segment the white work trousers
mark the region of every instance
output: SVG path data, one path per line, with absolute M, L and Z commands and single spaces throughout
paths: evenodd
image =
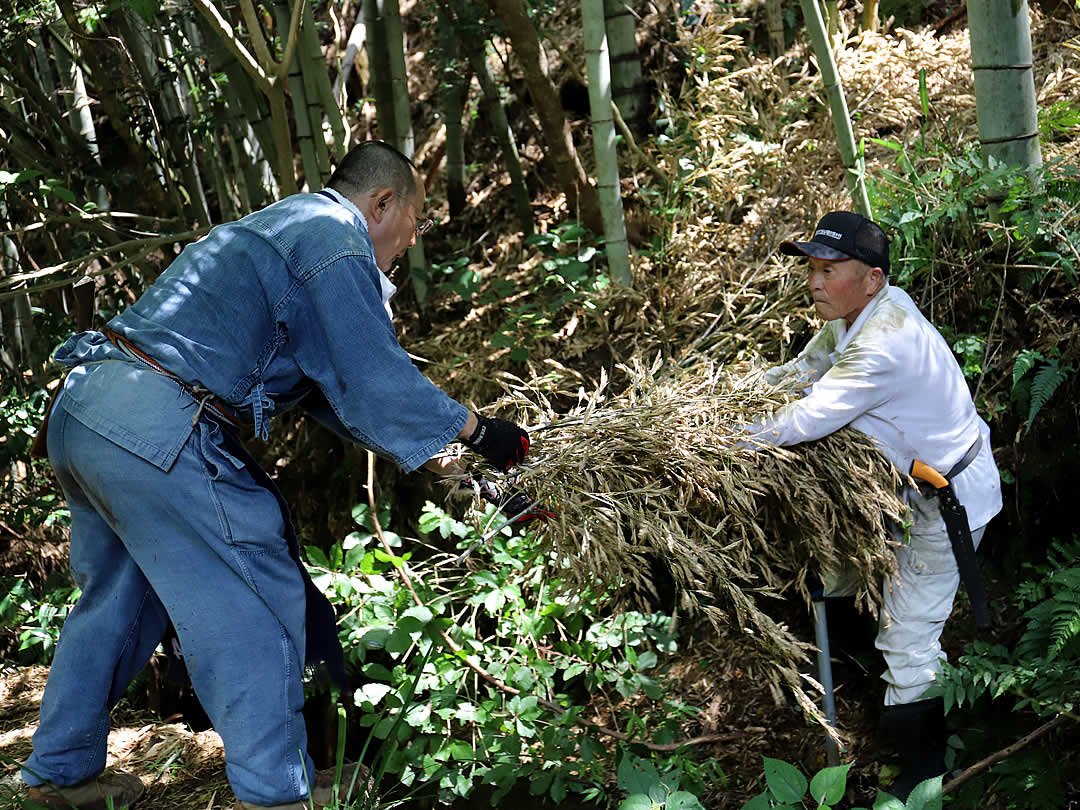
M 896 573 L 885 580 L 879 630 L 874 644 L 883 654 L 887 668 L 882 677 L 887 683 L 884 702 L 887 706 L 915 702 L 929 688 L 939 673 L 946 658 L 939 642 L 945 622 L 951 613 L 960 578 L 950 541 L 940 519 L 923 533 L 912 533 L 909 541 L 896 550 L 898 565 Z M 978 547 L 985 530 L 985 525 L 972 530 L 973 544 Z

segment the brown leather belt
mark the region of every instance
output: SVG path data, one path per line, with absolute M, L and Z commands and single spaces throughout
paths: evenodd
M 237 429 L 243 429 L 249 425 L 240 418 L 212 392 L 194 387 L 163 367 L 151 357 L 142 351 L 125 337 L 111 330 L 106 330 L 105 334 L 114 345 L 149 365 L 153 370 L 174 381 L 190 396 L 200 404 L 200 413 L 203 405 L 208 405 L 214 410 L 215 414 Z

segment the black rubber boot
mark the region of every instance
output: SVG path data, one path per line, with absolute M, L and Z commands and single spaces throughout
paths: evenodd
M 944 701 L 940 697 L 911 703 L 884 707 L 881 717 L 881 732 L 884 739 L 892 744 L 900 758 L 901 774 L 887 792 L 906 802 L 913 788 L 923 781 L 945 773 L 946 728 L 945 724 Z

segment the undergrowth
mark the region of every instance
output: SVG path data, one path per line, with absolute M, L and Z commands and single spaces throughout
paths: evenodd
M 421 560 L 401 549 L 401 538 L 384 532 L 391 554 L 378 542 L 368 508 L 360 505 L 354 513 L 361 528 L 325 553 L 312 547 L 305 550 L 317 585 L 329 595 L 341 616 L 340 631 L 349 667 L 366 681 L 354 693 L 356 724 L 392 750 L 385 767 L 403 790 L 423 786 L 447 802 L 468 796 L 484 784 L 496 804 L 518 784 L 528 784 L 528 793 L 560 803 L 573 793 L 590 802 L 611 795 L 611 776 L 631 749 L 678 741 L 699 710 L 673 697 L 665 683 L 665 663 L 679 646 L 668 615 L 630 611 L 611 616 L 600 609 L 605 594 L 589 591 L 563 592 L 561 568 L 531 533 L 513 534 L 507 527 L 472 551 L 467 569 L 451 553 L 434 553 Z M 692 796 L 723 776 L 716 762 L 680 748 L 665 755 L 659 768 Z M 431 541 L 463 552 L 479 543 L 481 526 L 469 526 L 429 501 L 420 519 L 420 529 Z M 614 734 L 585 719 L 585 705 L 602 709 Z M 398 570 L 408 570 L 415 596 L 399 582 Z

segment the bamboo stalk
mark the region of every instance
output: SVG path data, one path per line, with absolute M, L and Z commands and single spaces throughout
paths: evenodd
M 375 0 L 362 0 L 366 32 L 365 46 L 368 56 L 372 94 L 375 100 L 375 111 L 381 139 L 396 146 L 400 141 L 394 109 L 394 95 L 391 79 L 390 59 L 388 42 L 389 36 L 380 4 Z
M 324 118 L 329 125 L 333 146 L 331 150 L 336 160 L 343 158 L 348 148 L 349 134 L 344 124 L 342 113 L 337 101 L 322 52 L 310 4 L 304 3 L 304 20 L 301 31 L 307 43 L 306 52 L 308 60 L 305 64 L 305 79 L 310 72 L 312 83 L 308 93 L 319 99 L 320 111 L 318 126 L 321 130 Z M 329 164 L 323 181 L 329 177 Z
M 593 131 L 594 153 L 597 169 L 598 190 L 604 227 L 605 251 L 612 279 L 619 284 L 630 286 L 632 282 L 616 151 L 606 30 L 604 23 L 604 0 L 582 0 L 582 13 L 586 55 L 589 71 L 589 92 Z
M 968 17 L 980 144 L 986 153 L 1009 165 L 1038 166 L 1042 163 L 1038 126 L 1037 105 L 1033 74 L 1033 60 L 1027 0 L 968 0 Z
M 310 102 L 302 67 L 304 48 L 299 45 L 292 56 L 285 75 L 292 104 L 293 118 L 296 134 L 296 140 L 300 150 L 305 181 L 310 189 L 315 190 L 321 186 L 322 167 L 325 163 L 325 144 L 324 142 L 321 156 L 316 141 L 321 141 L 321 130 L 316 130 L 312 124 L 312 116 L 309 108 Z M 277 26 L 282 30 L 286 26 L 289 14 L 288 0 L 273 0 L 272 9 Z M 298 5 L 306 5 L 305 0 L 296 0 Z
M 446 3 L 440 3 L 437 20 L 439 44 L 444 55 L 444 62 L 440 66 L 439 100 L 445 124 L 445 145 L 448 207 L 451 219 L 460 215 L 466 208 L 464 137 L 462 114 L 471 84 L 471 71 L 464 71 L 454 30 L 454 15 Z
M 510 177 L 510 191 L 520 228 L 525 236 L 532 234 L 534 229 L 532 209 L 519 154 L 512 129 L 507 118 L 498 87 L 491 73 L 486 54 L 486 41 L 473 37 L 459 40 L 472 67 L 482 91 L 494 135 L 500 147 L 504 165 Z M 464 20 L 465 8 L 463 0 L 451 0 L 453 14 L 458 21 Z
M 828 34 L 816 0 L 799 0 L 818 63 L 829 102 L 841 157 L 846 170 L 845 175 L 855 210 L 869 218 L 873 218 L 865 183 L 865 167 L 858 155 L 844 92 L 837 72 Z

